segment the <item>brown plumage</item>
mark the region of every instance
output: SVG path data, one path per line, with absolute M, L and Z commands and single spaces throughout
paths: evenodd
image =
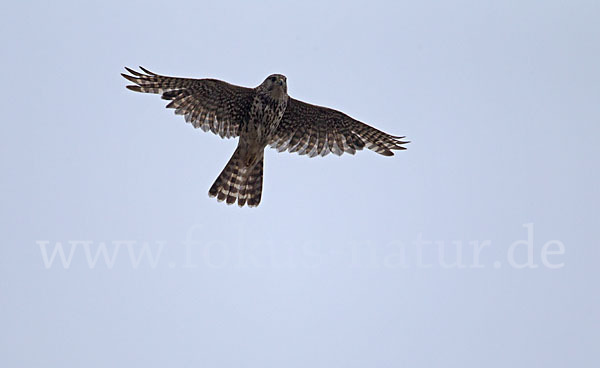
M 220 201 L 224 200 L 229 204 L 235 203 L 236 198 L 240 207 L 247 203 L 249 207 L 256 206 L 260 203 L 262 192 L 263 170 L 263 152 L 260 153 L 260 157 L 254 165 L 250 168 L 246 168 L 241 160 L 240 150 L 237 148 L 233 155 L 223 170 L 209 190 L 209 196 L 216 197 Z
M 162 76 L 140 67 L 144 74 L 125 67 L 130 74 L 121 74 L 134 84 L 126 87 L 137 92 L 161 94 L 163 99 L 170 100 L 166 108 L 172 108 L 194 126 L 227 138 L 240 137 L 236 151 L 209 190 L 209 195 L 229 204 L 237 202 L 239 206 L 256 206 L 260 203 L 262 192 L 264 149 L 268 144 L 279 151 L 297 152 L 312 157 L 319 155 L 324 156 L 331 152 L 340 155 L 345 152 L 352 154 L 365 147 L 386 156 L 393 156 L 393 150 L 403 150 L 407 141 L 401 141 L 402 137 L 387 134 L 335 110 L 310 104 L 290 98 L 287 94 L 287 83 L 285 75 L 275 74 L 267 77 L 263 83 L 255 88 L 249 88 L 232 85 L 215 79 L 193 79 Z

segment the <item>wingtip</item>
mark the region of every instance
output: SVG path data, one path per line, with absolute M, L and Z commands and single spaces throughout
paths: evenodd
M 121 73 L 122 77 L 123 77 L 131 82 L 138 84 L 140 79 L 134 76 L 129 75 L 124 73 Z
M 156 76 L 158 74 L 156 74 L 141 66 L 139 66 L 139 70 L 140 69 L 147 74 L 150 75 Z

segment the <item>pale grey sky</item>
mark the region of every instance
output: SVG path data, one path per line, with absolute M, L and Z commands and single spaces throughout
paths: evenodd
M 600 336 L 599 249 L 600 30 L 598 1 L 464 1 L 206 3 L 201 1 L 8 2 L 2 5 L 0 31 L 3 48 L 0 100 L 2 108 L 0 214 L 4 244 L 0 249 L 0 365 L 57 367 L 158 366 L 243 367 L 455 367 L 597 367 Z M 207 196 L 208 189 L 233 152 L 237 142 L 192 129 L 157 96 L 132 93 L 124 88 L 123 67 L 141 65 L 164 75 L 219 78 L 243 86 L 255 86 L 271 73 L 285 73 L 291 97 L 335 108 L 390 133 L 411 139 L 408 150 L 389 158 L 365 150 L 354 156 L 312 158 L 266 150 L 263 201 L 257 209 L 227 206 Z M 63 249 L 67 263 L 51 255 Z M 110 260 L 93 257 L 105 248 Z M 461 253 L 460 266 L 448 265 Z

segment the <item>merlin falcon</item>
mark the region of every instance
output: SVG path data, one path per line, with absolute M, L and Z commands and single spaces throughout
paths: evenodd
M 393 156 L 393 150 L 405 150 L 403 137 L 390 135 L 352 118 L 339 111 L 306 103 L 289 97 L 287 93 L 287 81 L 284 75 L 274 74 L 267 77 L 259 86 L 252 88 L 238 86 L 214 79 L 196 79 L 172 77 L 155 74 L 142 67 L 140 72 L 125 67 L 129 74 L 120 74 L 134 84 L 125 87 L 136 92 L 161 94 L 163 99 L 172 101 L 165 107 L 175 109 L 175 113 L 181 115 L 196 128 L 212 132 L 223 138 L 240 138 L 235 152 L 210 189 L 209 195 L 229 204 L 237 203 L 241 207 L 246 204 L 250 207 L 258 206 L 261 200 L 262 192 L 264 149 L 268 145 L 281 152 L 286 150 L 311 157 L 333 153 L 340 156 L 344 152 L 352 154 L 365 147 L 385 156 Z

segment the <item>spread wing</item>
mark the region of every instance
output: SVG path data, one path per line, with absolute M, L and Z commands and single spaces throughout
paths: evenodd
M 131 90 L 144 93 L 162 94 L 162 98 L 171 101 L 166 107 L 175 109 L 176 114 L 184 115 L 186 122 L 190 123 L 196 128 L 200 128 L 205 131 L 209 130 L 222 137 L 235 137 L 239 135 L 239 127 L 243 120 L 250 110 L 254 94 L 253 89 L 232 85 L 219 80 L 209 79 L 198 79 L 178 78 L 159 75 L 140 67 L 144 74 L 125 67 L 125 69 L 132 75 L 122 74 L 122 76 L 135 84 L 126 86 Z
M 331 152 L 339 156 L 344 152 L 352 154 L 366 146 L 369 149 L 386 156 L 393 156 L 392 150 L 404 150 L 403 144 L 410 142 L 400 140 L 405 137 L 392 136 L 354 119 L 339 111 L 309 104 L 304 102 L 289 98 L 287 108 L 282 119 L 269 144 L 280 152 L 287 150 L 301 154 L 307 154 L 311 157 L 318 155 L 324 156 Z

